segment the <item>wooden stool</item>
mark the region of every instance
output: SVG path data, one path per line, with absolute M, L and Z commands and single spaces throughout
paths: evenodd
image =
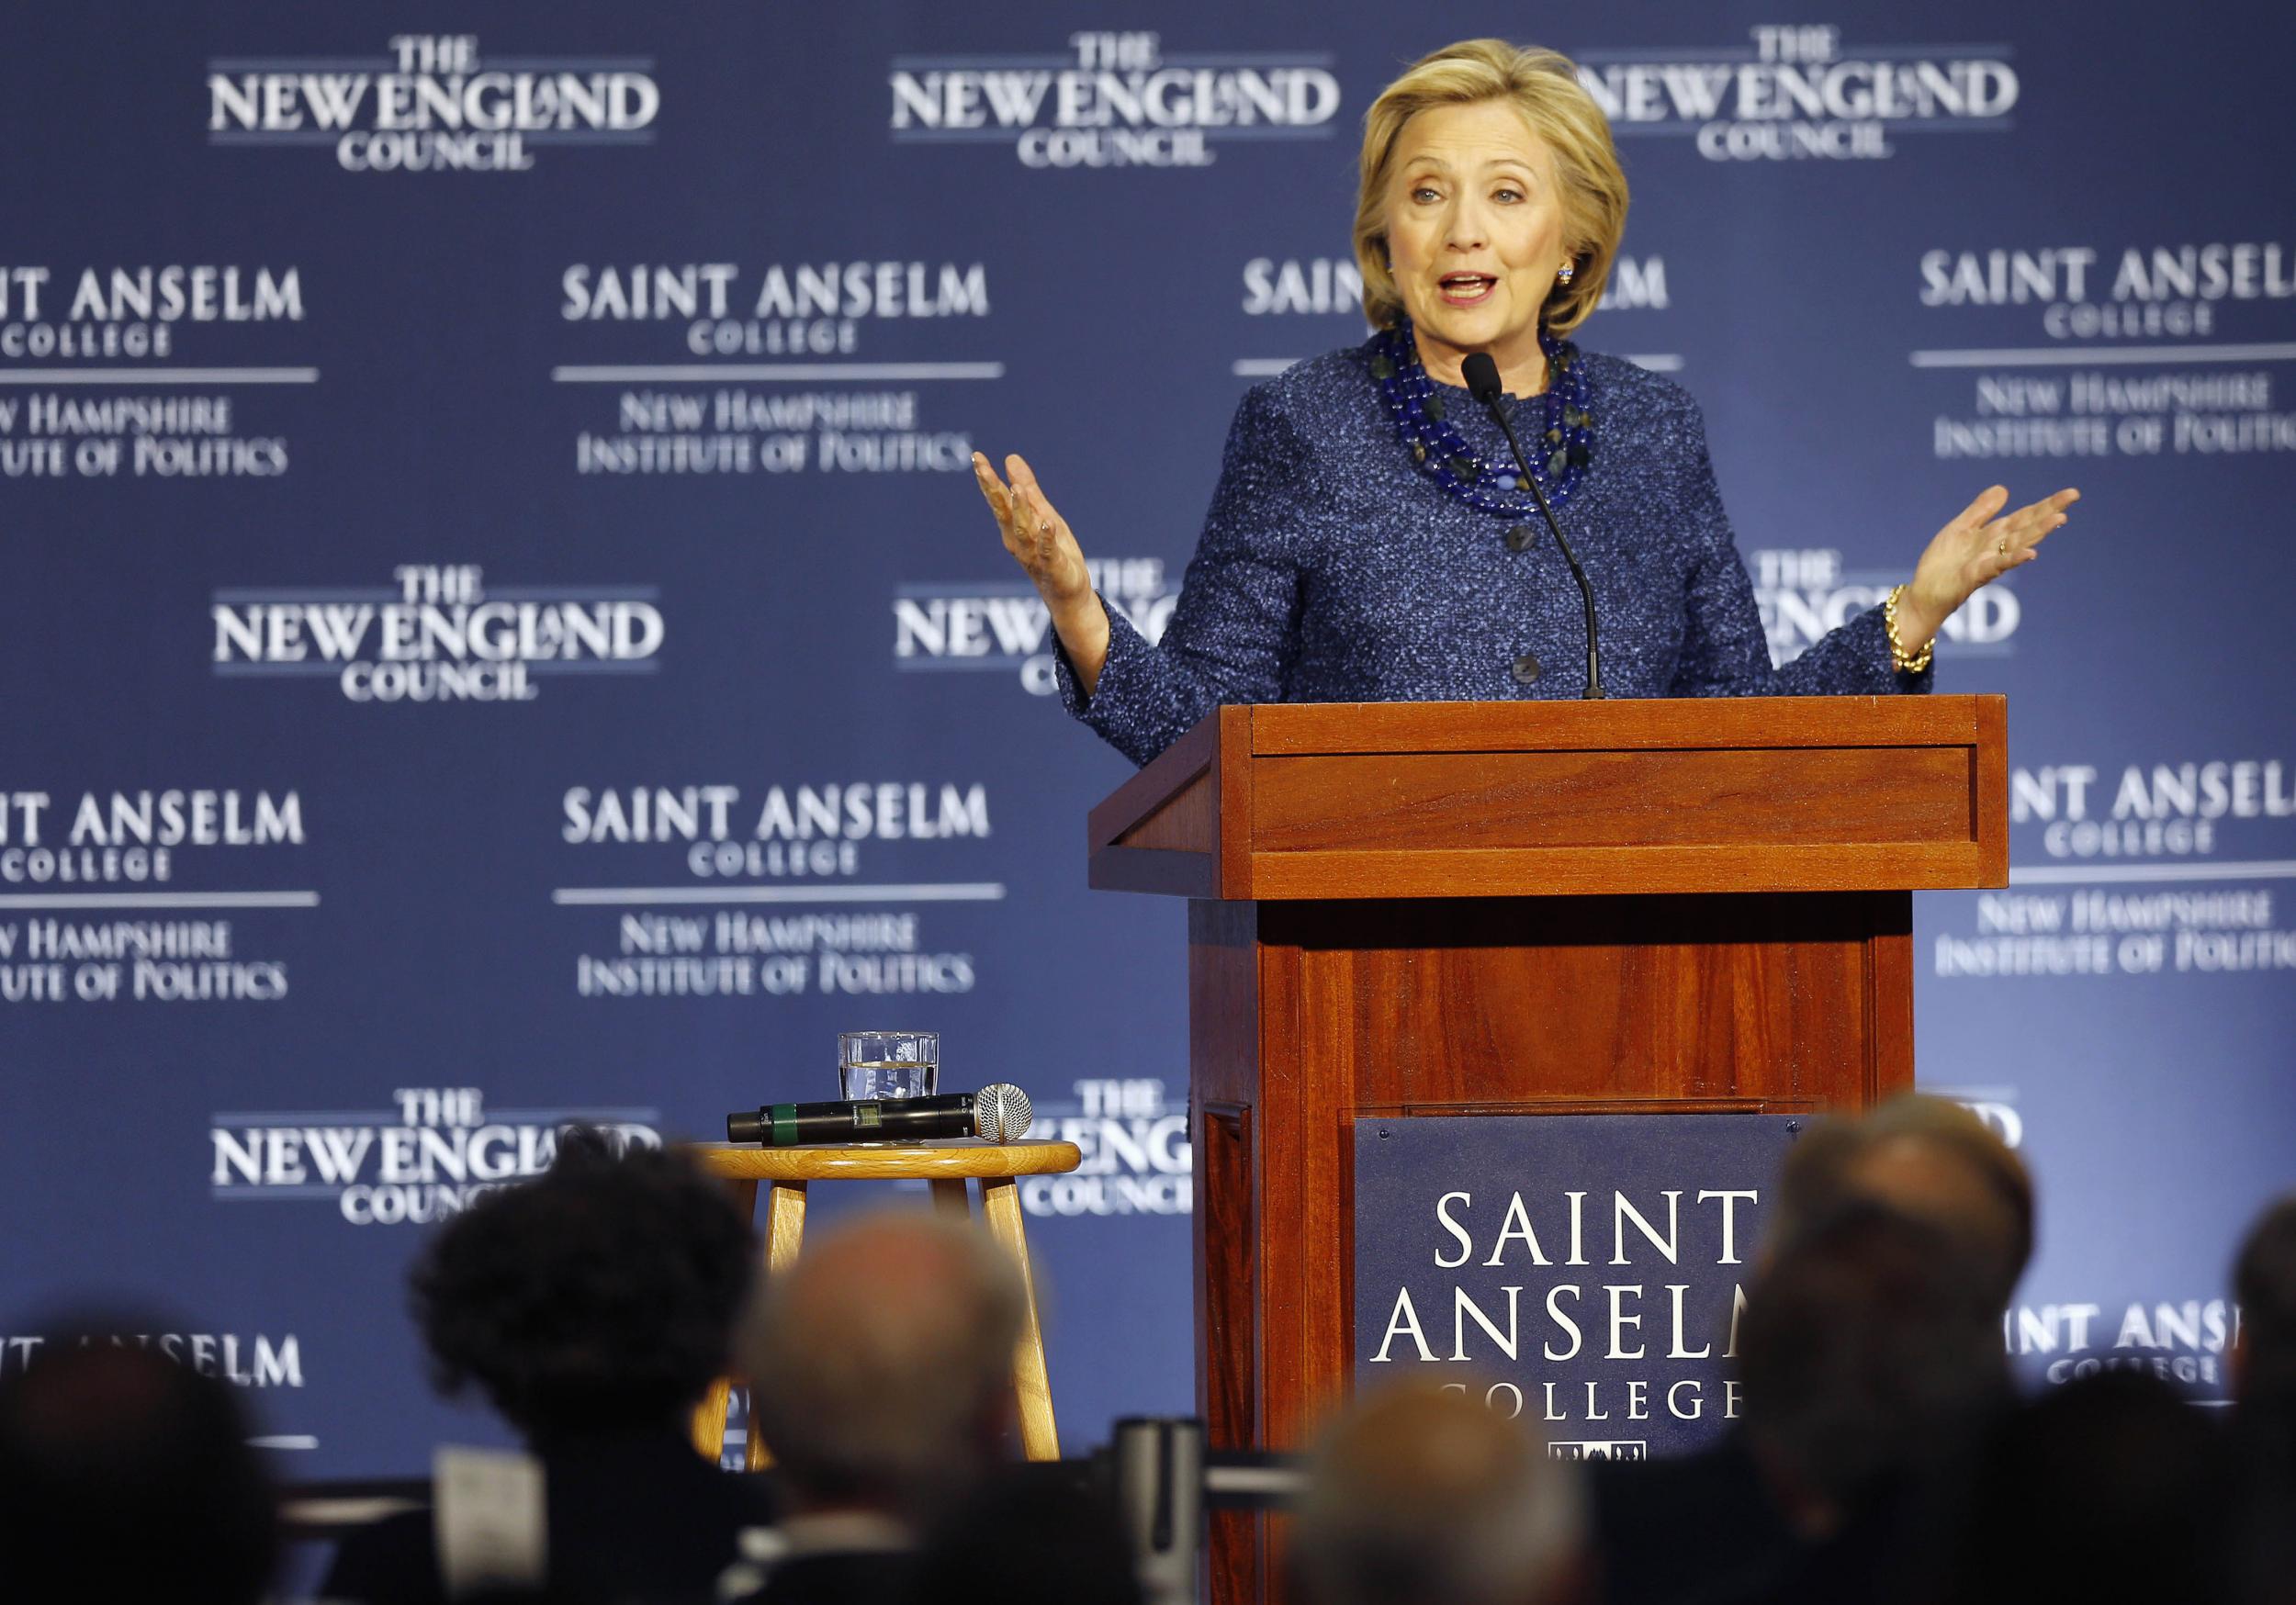
M 921 1179 L 929 1182 L 936 1209 L 969 1220 L 968 1179 L 981 1182 L 983 1220 L 993 1238 L 1015 1257 L 1025 1294 L 1024 1329 L 1013 1359 L 1023 1451 L 1030 1461 L 1058 1460 L 1060 1452 L 1016 1177 L 1072 1172 L 1082 1162 L 1079 1148 L 1065 1141 L 1020 1141 L 1004 1145 L 955 1140 L 947 1144 L 825 1146 L 778 1148 L 697 1143 L 692 1150 L 706 1171 L 727 1183 L 737 1207 L 753 1218 L 760 1182 L 770 1183 L 766 1267 L 769 1277 L 792 1266 L 800 1252 L 808 1183 L 818 1180 Z M 722 1454 L 733 1378 L 720 1377 L 692 1413 L 692 1438 L 698 1451 L 715 1463 Z M 753 1411 L 744 1461 L 752 1471 L 771 1465 Z

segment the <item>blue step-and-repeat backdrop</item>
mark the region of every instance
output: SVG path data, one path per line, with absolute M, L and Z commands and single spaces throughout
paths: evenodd
M 1290 360 L 1362 338 L 1347 242 L 1360 113 L 1401 62 L 1458 35 L 1507 32 L 1570 51 L 1614 121 L 1636 196 L 1612 297 L 1581 339 L 1676 376 L 1705 407 L 1720 477 L 1782 657 L 1874 598 L 1977 489 L 2085 489 L 2074 526 L 1950 627 L 1939 685 L 2011 697 L 2013 886 L 1919 904 L 1919 1068 L 2021 1145 L 2044 1187 L 2043 1244 L 2007 1335 L 2036 1386 L 2099 1365 L 2143 1364 L 2223 1396 L 2227 1258 L 2246 1218 L 2296 1175 L 2296 749 L 2290 742 L 2296 289 L 2284 76 L 2296 14 L 2257 5 L 2184 19 L 2135 5 L 1488 6 L 910 4 L 321 7 L 256 4 L 17 7 L 0 78 L 0 1367 L 23 1364 L 35 1312 L 88 1294 L 174 1311 L 158 1341 L 246 1386 L 291 1476 L 407 1473 L 480 1418 L 427 1398 L 400 1280 L 429 1223 L 544 1162 L 562 1120 L 708 1136 L 730 1106 L 832 1094 L 834 1033 L 878 1025 L 941 1030 L 948 1087 L 1017 1080 L 1087 1161 L 1026 1194 L 1048 1280 L 1054 1392 L 1072 1446 L 1120 1414 L 1191 1403 L 1182 907 L 1084 889 L 1083 814 L 1127 772 L 1052 700 L 1044 620 L 979 505 L 967 453 L 1026 450 L 1122 607 L 1153 633 L 1169 610 L 1241 392 Z

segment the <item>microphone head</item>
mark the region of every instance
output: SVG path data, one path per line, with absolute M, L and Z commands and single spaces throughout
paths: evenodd
M 1467 355 L 1462 364 L 1462 375 L 1467 387 L 1477 402 L 1487 405 L 1497 399 L 1503 390 L 1496 361 L 1487 352 L 1475 352 Z
M 985 1140 L 1000 1144 L 1015 1141 L 1023 1137 L 1032 1122 L 1032 1110 L 1027 1094 L 1018 1086 L 1007 1083 L 991 1083 L 974 1094 L 974 1117 L 977 1134 Z

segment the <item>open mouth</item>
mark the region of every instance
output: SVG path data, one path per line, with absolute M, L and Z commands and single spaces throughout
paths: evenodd
M 1468 273 L 1454 273 L 1444 275 L 1439 282 L 1440 294 L 1446 303 L 1457 306 L 1473 306 L 1486 300 L 1495 289 L 1498 280 L 1494 275 Z

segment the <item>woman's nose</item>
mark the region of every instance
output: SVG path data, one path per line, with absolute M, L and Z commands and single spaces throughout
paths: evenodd
M 1466 251 L 1480 248 L 1486 243 L 1487 229 L 1479 208 L 1468 202 L 1462 202 L 1453 207 L 1446 220 L 1446 243 L 1454 250 Z

